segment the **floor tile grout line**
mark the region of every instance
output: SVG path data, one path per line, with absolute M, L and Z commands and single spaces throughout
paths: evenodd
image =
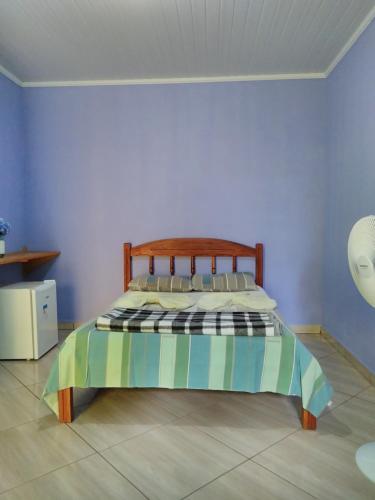
M 134 484 L 111 463 L 106 458 L 102 453 L 103 452 L 113 447 L 104 448 L 106 449 L 100 451 L 95 449 L 88 441 L 84 438 L 73 428 L 72 428 L 70 424 L 64 424 L 70 429 L 80 438 L 92 449 L 94 450 L 94 454 L 98 454 L 101 457 L 117 472 L 124 478 L 148 500 L 149 500 L 149 497 L 148 497 Z M 112 445 L 115 446 L 121 443 L 116 443 L 118 444 Z M 158 427 L 162 426 L 163 424 L 160 425 L 160 426 L 156 426 Z M 149 431 L 145 431 L 145 433 L 147 432 Z M 123 442 L 125 441 L 120 441 Z
M 154 404 L 158 407 L 162 408 L 163 411 L 165 411 L 175 417 L 170 421 L 174 421 L 176 419 L 181 418 L 181 415 L 177 415 L 174 411 L 168 408 L 167 409 L 167 405 L 164 405 L 159 402 L 160 401 L 155 400 L 157 398 L 154 398 Z M 120 390 L 123 388 L 119 387 L 121 388 L 115 388 Z M 183 416 L 187 416 L 189 414 L 187 414 Z M 127 389 L 129 388 L 125 388 L 123 389 Z M 128 389 L 131 390 L 131 389 L 132 388 Z M 148 390 L 147 388 L 146 390 Z M 152 399 L 152 396 L 151 397 Z
M 334 391 L 339 392 L 347 396 L 350 396 L 350 398 L 358 396 L 358 394 L 359 394 L 364 391 L 371 387 L 371 385 L 368 386 L 360 389 L 359 392 L 354 393 L 356 394 L 351 394 L 342 390 L 337 390 L 333 389 Z
M 99 451 L 94 448 L 93 445 L 92 445 L 83 437 L 72 427 L 71 428 L 71 424 L 65 423 L 64 424 L 60 423 L 59 425 L 64 425 L 80 438 L 83 441 L 96 453 L 99 453 Z
M 75 429 L 71 427 L 71 423 L 66 425 L 76 434 L 87 444 L 93 449 L 94 449 L 96 454 L 98 454 L 117 472 L 123 477 L 135 488 L 147 499 L 149 499 L 145 493 L 141 490 L 124 474 L 113 465 L 103 454 L 104 452 L 125 442 L 127 442 L 154 430 L 170 424 L 186 417 L 188 415 L 184 415 L 184 416 L 176 418 L 169 422 L 155 426 L 141 433 L 121 441 L 113 445 L 108 447 L 101 450 L 97 450 L 82 437 Z M 250 459 L 240 453 L 239 453 L 245 460 L 240 463 L 244 463 Z M 200 432 L 195 426 L 191 426 Z M 225 446 L 229 448 L 226 444 Z M 193 493 L 191 492 L 189 495 Z
M 334 411 L 352 400 L 356 398 L 356 395 L 352 395 L 354 396 L 350 396 L 347 400 L 343 401 L 335 406 L 329 410 L 329 414 L 330 413 L 333 411 Z M 321 416 L 322 419 L 329 415 L 326 414 Z M 359 399 L 358 397 L 357 399 Z
M 216 477 L 216 478 L 201 486 L 180 499 L 183 500 L 193 494 L 210 484 L 214 482 L 221 477 L 239 467 L 245 463 L 251 461 L 254 463 L 257 463 L 251 459 L 259 455 L 273 446 L 279 443 L 290 436 L 300 431 L 302 429 L 296 429 L 277 441 L 268 446 L 254 455 L 248 457 L 237 450 L 229 446 L 218 439 L 205 432 L 208 436 L 214 439 L 220 443 L 246 458 L 247 459 L 240 463 L 223 473 Z M 292 483 L 289 483 L 301 491 L 306 492 L 297 486 Z M 309 493 L 307 493 L 313 498 L 316 498 Z M 268 471 L 273 474 L 274 474 L 272 471 Z M 275 475 L 278 477 L 282 478 L 276 474 Z M 286 482 L 290 482 L 286 480 Z
M 176 416 L 176 419 L 180 419 L 185 418 L 191 415 L 197 411 L 197 409 L 189 410 L 186 414 L 182 415 L 178 415 L 174 413 L 173 412 L 173 411 L 163 406 L 162 406 L 164 410 L 165 410 L 171 413 Z M 204 405 L 204 408 L 208 408 L 216 404 L 216 402 L 212 402 L 214 403 L 209 403 Z
M 3 364 L 2 363 L 2 367 L 24 387 L 29 388 L 28 386 L 42 384 L 44 385 L 47 381 L 47 378 L 41 381 L 40 380 L 36 381 L 34 380 L 30 380 L 30 383 L 27 383 L 27 384 L 16 375 Z M 21 361 L 19 360 L 13 360 L 15 361 Z M 34 360 L 35 361 L 40 361 L 38 360 Z M 13 361 L 12 360 L 8 360 L 11 361 Z M 33 360 L 30 360 L 32 362 Z
M 250 459 L 252 457 L 249 457 L 241 452 L 240 452 L 234 448 L 233 448 L 226 443 L 222 441 L 218 438 L 214 436 L 213 436 L 206 431 L 201 429 L 198 424 L 191 424 L 191 426 L 195 428 L 197 430 L 207 435 L 225 446 L 235 452 L 241 455 L 246 458 Z M 179 418 L 182 419 L 188 417 L 186 416 L 190 416 L 195 413 L 196 413 L 196 409 L 188 414 L 182 417 Z M 220 402 L 216 402 L 211 405 L 205 406 L 206 409 L 210 406 L 214 406 L 216 404 L 220 404 Z M 278 420 L 279 423 L 284 423 L 276 417 L 273 417 Z M 299 429 L 295 429 L 297 430 L 291 432 L 289 435 L 296 431 L 300 430 Z M 251 396 L 253 394 L 247 394 Z M 260 394 L 262 393 L 257 393 Z
M 334 411 L 342 406 L 343 406 L 348 403 L 354 399 L 359 399 L 361 398 L 357 398 L 356 395 L 355 395 L 344 401 L 336 406 L 327 414 L 326 414 L 321 417 L 322 419 L 328 417 L 332 410 L 333 411 Z M 358 442 L 354 439 L 349 436 L 343 436 L 342 439 L 358 445 Z M 372 404 L 374 403 L 365 400 L 367 404 L 368 403 Z
M 46 418 L 49 417 L 53 416 L 56 418 L 55 414 L 51 412 L 51 414 L 35 418 L 32 419 L 15 425 L 2 430 L 0 430 L 0 434 L 3 432 L 5 432 L 16 429 L 25 425 L 33 423 Z M 84 441 L 96 454 L 97 450 L 78 434 L 74 433 L 83 441 Z M 68 429 L 73 430 L 66 424 L 62 423 L 58 423 L 59 427 L 61 425 L 65 425 Z
M 119 474 L 125 479 L 139 492 L 148 500 L 150 500 L 148 496 L 137 486 L 127 477 L 118 469 L 100 452 L 98 452 L 98 453 L 103 460 L 105 460 L 108 465 L 109 465 Z
M 62 465 L 50 470 L 50 471 L 44 473 L 33 478 L 23 482 L 9 489 L 2 491 L 0 491 L 0 497 L 5 493 L 7 493 L 27 484 L 31 483 L 57 471 L 66 467 L 77 463 L 88 458 L 93 456 L 97 454 L 96 452 L 92 453 L 88 454 L 90 455 L 85 456 Z
M 245 455 L 241 452 L 234 448 L 230 446 L 226 443 L 222 441 L 218 438 L 199 428 L 195 425 L 192 425 L 196 430 L 205 434 L 209 437 L 213 439 L 231 450 L 236 453 L 240 455 L 248 460 L 250 460 L 254 457 L 278 443 L 295 433 L 301 430 L 302 429 L 295 429 L 279 440 L 266 447 L 266 448 L 258 452 L 254 455 L 249 456 Z
M 25 387 L 26 387 L 26 383 L 25 385 L 24 382 L 20 379 L 12 372 L 8 369 L 6 365 L 2 364 L 2 367 L 12 376 L 22 385 Z
M 195 409 L 190 410 L 186 414 L 182 415 L 178 415 L 174 414 L 178 420 L 179 419 L 185 418 L 189 416 L 190 416 L 196 412 L 197 412 L 197 409 Z M 208 408 L 217 404 L 216 400 L 215 402 L 204 404 L 203 408 Z M 167 409 L 169 408 L 164 408 L 164 406 L 163 405 L 163 409 L 167 410 L 168 412 L 173 413 L 172 410 Z M 194 390 L 195 389 L 191 389 L 189 390 Z M 199 411 L 201 408 L 198 409 Z M 186 389 L 188 390 L 190 389 Z
M 50 414 L 34 418 L 31 418 L 31 419 L 21 423 L 19 423 L 10 427 L 5 428 L 0 430 L 0 433 L 3 432 L 9 431 L 30 423 L 35 422 L 44 418 L 54 415 L 54 414 L 52 411 Z M 32 393 L 35 398 L 40 400 L 41 401 L 36 395 Z M 26 385 L 25 388 L 27 388 Z M 20 387 L 17 388 L 20 389 Z
M 369 386 L 360 390 L 360 391 L 353 395 L 355 397 L 359 395 L 357 394 L 361 394 L 360 393 L 365 391 L 372 387 L 374 387 L 375 390 L 375 386 L 374 386 L 370 383 L 369 382 Z
M 349 397 L 353 398 L 358 394 L 360 393 L 358 392 L 362 392 L 362 388 L 360 391 L 355 393 L 356 394 L 350 394 L 347 392 L 337 390 L 336 392 L 341 392 L 341 394 L 345 394 L 345 396 L 349 396 Z M 334 394 L 335 393 L 335 389 L 333 389 Z
M 324 337 L 320 331 L 320 334 L 326 343 L 331 346 L 334 350 L 334 354 L 339 354 L 341 358 L 343 358 L 351 367 L 351 368 L 355 370 L 357 374 L 358 374 L 367 381 L 370 385 L 374 387 L 374 384 L 372 383 L 364 376 L 362 374 L 355 366 L 352 362 L 347 359 L 340 351 L 336 344 L 335 344 L 333 340 L 332 342 Z
M 204 488 L 222 477 L 227 474 L 231 472 L 242 465 L 243 465 L 251 460 L 247 458 L 245 460 L 237 464 L 231 468 L 225 471 L 206 483 L 205 483 L 199 487 L 194 490 L 190 492 L 186 495 L 180 498 L 179 500 L 184 500 L 198 491 Z
M 250 461 L 257 465 L 261 467 L 268 472 L 272 473 L 274 475 L 278 478 L 286 482 L 294 487 L 300 491 L 301 491 L 315 499 L 319 498 L 314 495 L 313 495 L 309 492 L 298 486 L 292 482 L 288 479 L 278 474 L 272 470 L 261 464 L 252 459 L 250 459 Z
M 289 483 L 300 490 L 306 493 L 314 498 L 318 498 L 313 495 L 309 492 L 298 486 L 291 481 L 284 477 L 280 475 L 276 472 L 263 464 L 258 463 L 255 459 L 257 457 L 270 449 L 293 435 L 303 431 L 303 429 L 298 429 L 287 436 L 274 443 L 265 449 L 251 457 L 250 460 L 251 461 L 267 470 L 283 480 Z M 329 409 L 329 413 L 330 413 L 353 399 L 357 399 L 355 394 L 348 399 L 342 402 L 330 410 Z M 329 416 L 328 414 L 321 416 L 322 419 Z M 349 438 L 344 438 L 349 440 L 350 442 L 355 443 L 355 441 L 353 441 Z M 308 430 L 304 432 L 309 432 Z
M 354 364 L 344 357 L 339 350 L 337 350 L 334 346 L 335 352 L 332 353 L 324 357 L 325 358 L 332 356 L 337 356 L 337 355 L 348 364 L 351 369 L 355 371 L 356 374 L 366 381 L 369 387 L 375 387 L 374 384 L 373 384 L 364 376 L 362 374 L 354 365 Z
M 137 438 L 165 426 L 172 425 L 180 420 L 184 419 L 190 415 L 196 412 L 196 409 L 187 414 L 175 418 L 168 422 L 153 426 L 153 427 L 133 436 L 131 436 L 111 445 L 99 450 L 90 445 L 96 452 L 101 453 L 115 447 L 119 445 Z M 249 459 L 257 455 L 253 455 L 250 457 L 241 452 L 222 441 L 218 438 L 210 434 L 206 431 L 200 428 L 198 424 L 190 424 L 190 426 L 200 433 L 204 434 L 213 439 L 232 451 L 240 455 L 244 458 Z M 67 424 L 72 430 L 88 444 L 90 443 L 86 439 L 82 437 L 78 430 L 74 429 L 71 424 Z M 292 431 L 288 434 L 279 440 L 272 444 L 275 444 L 285 438 L 294 433 L 299 431 L 301 429 L 297 428 Z M 206 408 L 209 406 L 213 406 L 216 402 L 204 407 Z M 281 421 L 278 422 L 282 423 Z
M 359 397 L 358 394 L 352 397 L 355 398 L 361 401 L 363 401 L 373 404 L 375 404 L 375 400 L 371 400 Z
M 50 414 L 51 415 L 46 415 L 41 417 L 33 418 L 31 418 L 31 419 L 15 425 L 13 425 L 10 427 L 5 428 L 0 430 L 0 434 L 3 432 L 5 432 L 13 430 L 24 425 L 30 424 L 37 421 L 47 417 L 52 415 Z
M 284 436 L 280 439 L 269 445 L 267 447 L 248 458 L 251 460 L 252 460 L 259 455 L 267 451 L 274 446 L 280 443 L 291 436 L 303 430 L 301 427 L 300 429 L 296 429 L 288 434 Z
M 89 445 L 98 453 L 101 453 L 111 449 L 112 448 L 141 436 L 159 428 L 167 424 L 159 424 L 138 434 L 131 436 L 111 445 L 99 450 L 99 449 L 94 448 L 93 445 Z M 69 428 L 74 431 L 77 435 L 83 439 L 88 443 L 81 435 L 81 434 L 72 427 L 71 428 L 71 424 L 68 424 Z
M 43 403 L 42 399 L 37 396 L 30 388 L 29 385 L 35 385 L 41 383 L 46 383 L 44 382 L 32 382 L 34 383 L 28 385 L 26 384 L 9 370 L 2 362 L 1 366 L 12 376 L 25 388 L 32 394 L 35 398 Z M 5 431 L 13 429 L 14 429 L 22 425 L 36 421 L 42 418 L 44 418 L 49 415 L 47 415 L 42 417 L 33 418 L 24 422 L 21 424 L 16 425 L 9 427 L 3 430 Z M 13 389 L 18 389 L 21 387 L 17 387 Z M 9 391 L 4 391 L 7 392 L 11 392 L 11 390 Z
M 26 385 L 21 382 L 20 382 L 22 385 L 22 387 L 18 386 L 10 388 L 6 390 L 0 391 L 0 394 L 4 394 L 11 393 L 23 388 L 27 389 L 37 400 L 41 401 L 41 397 L 40 399 L 30 388 L 30 386 Z M 31 384 L 29 385 L 33 385 L 35 384 Z
M 23 386 L 38 400 L 48 407 L 44 401 L 43 401 L 41 397 L 39 397 L 31 390 L 30 386 L 26 385 Z M 29 384 L 32 385 L 38 385 L 36 384 Z M 53 414 L 52 410 L 50 410 L 52 414 Z
M 87 439 L 80 434 L 78 430 L 73 427 L 71 423 L 59 423 L 59 425 L 64 425 L 72 431 L 96 453 L 100 453 L 126 442 L 137 438 L 143 435 L 165 426 L 172 425 L 176 422 L 185 418 L 193 413 L 194 411 L 186 415 L 174 418 L 170 421 L 156 425 L 154 425 L 150 428 L 138 434 L 131 436 L 111 445 L 99 450 L 94 447 Z M 198 424 L 190 424 L 195 430 L 206 435 L 233 451 L 237 453 L 245 458 L 249 459 L 256 455 L 249 457 L 241 452 L 230 446 L 219 439 L 211 435 L 207 432 L 199 428 Z M 15 425 L 2 430 L 0 432 L 11 430 L 42 419 L 51 416 L 57 417 L 52 411 L 49 415 L 33 418 L 27 421 Z M 333 408 L 334 409 L 340 406 L 356 396 L 353 396 Z M 289 434 L 286 437 L 301 429 L 296 429 Z M 36 399 L 42 400 L 30 391 Z M 277 440 L 274 444 L 279 443 Z
M 361 389 L 358 393 L 355 394 L 351 394 L 347 392 L 345 392 L 341 390 L 336 390 L 336 392 L 339 392 L 345 395 L 351 397 L 349 398 L 354 397 L 358 394 L 364 390 L 366 390 L 366 387 L 365 389 Z M 335 389 L 333 389 L 334 391 L 335 393 Z
M 112 445 L 106 447 L 100 450 L 96 450 L 93 446 L 94 445 L 89 445 L 98 453 L 100 453 L 108 450 L 116 446 L 134 439 L 139 437 L 152 431 L 171 424 L 184 417 L 179 417 L 167 422 L 154 425 L 151 428 L 141 432 L 141 433 L 131 436 L 120 441 Z M 69 423 L 71 424 L 67 424 L 77 435 L 81 437 L 80 433 L 72 427 L 70 426 L 73 424 Z M 83 439 L 88 443 L 84 438 L 81 439 Z
M 184 419 L 188 415 L 184 415 L 186 416 L 179 417 L 169 422 L 164 423 L 152 428 L 147 430 L 140 434 L 138 434 L 106 448 L 102 450 L 95 450 L 99 455 L 120 474 L 148 499 L 144 492 L 141 490 L 130 481 L 128 477 L 115 467 L 111 462 L 107 460 L 103 453 L 121 444 L 129 441 L 145 434 L 152 431 L 169 425 L 176 421 Z M 225 443 L 201 430 L 194 425 L 190 425 L 198 432 L 204 434 L 242 457 L 244 460 L 231 469 L 223 473 L 207 483 L 206 483 L 197 489 L 200 489 L 214 480 L 240 465 L 250 460 L 250 458 L 238 451 L 232 448 Z M 188 496 L 198 490 L 194 490 L 187 495 Z M 82 436 L 74 430 L 80 437 Z M 83 437 L 82 439 L 87 442 Z
M 247 459 L 252 458 L 232 447 L 218 438 L 210 434 L 206 431 L 200 428 L 199 424 L 190 424 L 195 430 L 204 434 L 218 442 L 234 452 L 238 454 Z M 157 428 L 164 426 L 170 425 L 179 420 L 182 420 L 187 417 L 195 413 L 197 411 L 193 409 L 193 411 L 183 416 L 177 418 L 171 421 L 156 427 Z M 286 437 L 301 429 L 295 429 L 285 437 Z M 123 442 L 137 437 L 140 435 L 137 435 L 122 441 Z M 205 407 L 213 406 L 216 404 L 221 404 L 216 402 L 206 406 Z M 154 429 L 146 430 L 143 434 L 149 432 Z M 112 448 L 114 445 L 107 448 L 106 449 Z M 282 423 L 281 420 L 278 422 Z
M 326 414 L 324 414 L 322 413 L 318 420 L 318 426 L 319 424 L 319 420 L 324 418 L 334 411 L 350 401 L 357 396 L 354 396 L 350 395 L 350 397 L 334 406 L 328 407 L 326 407 Z M 349 396 L 348 393 L 347 395 Z
M 243 457 L 244 458 L 248 460 L 250 457 L 247 456 L 243 453 L 230 446 L 219 439 L 211 435 L 205 431 L 200 429 L 199 427 L 193 424 L 192 423 L 192 427 L 197 431 L 204 434 L 210 438 L 223 445 L 227 448 Z
M 158 429 L 164 426 L 171 425 L 179 420 L 184 419 L 197 411 L 196 409 L 182 416 L 176 416 L 171 420 L 167 422 L 152 426 L 151 428 L 144 431 L 138 434 L 131 436 L 120 441 L 114 444 L 100 450 L 96 450 L 98 453 L 103 452 L 123 443 L 127 442 L 154 430 Z M 204 432 L 199 430 L 196 425 L 191 424 L 192 427 L 201 432 Z M 205 408 L 209 407 L 214 405 L 216 403 L 211 403 L 213 404 L 205 405 Z M 73 431 L 72 423 L 67 424 Z M 232 450 L 240 454 L 246 458 L 246 456 L 235 450 Z M 78 431 L 74 431 L 80 436 L 81 437 Z M 227 445 L 224 445 L 229 448 L 231 448 Z M 82 406 L 84 405 L 79 405 Z M 226 443 L 221 443 L 224 444 Z
M 105 448 L 101 450 L 96 450 L 100 453 L 108 450 L 121 444 L 132 440 L 144 435 L 148 433 L 166 426 L 171 425 L 179 420 L 183 420 L 186 416 L 182 416 L 172 420 L 172 421 L 157 425 L 138 434 L 122 440 L 119 442 Z M 194 424 L 190 424 L 190 427 L 194 428 L 198 433 L 204 434 L 213 439 L 232 451 L 240 455 L 244 458 L 248 459 L 249 457 L 231 447 L 225 443 L 216 438 L 212 436 L 206 432 L 198 428 L 198 426 Z
M 153 430 L 159 428 L 163 426 L 172 424 L 177 421 L 183 419 L 196 412 L 196 408 L 190 412 L 189 412 L 184 415 L 177 415 L 169 409 L 164 407 L 164 405 L 159 405 L 161 406 L 175 416 L 176 418 L 170 421 L 160 425 L 147 430 L 140 434 L 131 437 L 105 449 L 101 451 L 111 448 L 116 445 L 129 440 L 137 437 Z M 219 439 L 213 436 L 207 432 L 199 428 L 195 424 L 193 426 L 196 430 L 202 432 L 233 451 L 247 458 L 247 457 L 237 450 L 233 448 Z M 340 407 L 354 398 L 366 389 L 362 389 L 354 395 L 350 395 L 344 392 L 349 398 L 333 407 L 328 409 L 327 412 L 328 413 Z M 207 407 L 213 406 L 217 403 L 215 401 L 214 403 L 207 405 Z M 298 431 L 298 429 L 287 435 L 287 437 Z M 371 403 L 373 402 L 361 398 L 357 398 Z M 323 415 L 322 418 L 326 416 L 327 415 Z

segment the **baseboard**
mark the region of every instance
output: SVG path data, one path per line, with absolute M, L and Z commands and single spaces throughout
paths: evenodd
M 301 334 L 320 334 L 321 330 L 321 325 L 319 324 L 298 324 L 296 325 L 290 325 L 290 326 L 294 333 Z
M 373 385 L 375 385 L 375 374 L 373 373 L 364 365 L 349 351 L 338 341 L 328 332 L 325 328 L 321 327 L 321 333 L 322 337 L 334 347 L 350 364 L 352 364 L 355 369 L 367 380 Z
M 61 330 L 74 330 L 76 327 L 74 322 L 59 322 L 58 325 L 58 329 Z

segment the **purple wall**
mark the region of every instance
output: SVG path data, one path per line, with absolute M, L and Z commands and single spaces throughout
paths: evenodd
M 58 281 L 60 321 L 84 320 L 92 317 L 122 292 L 122 241 L 129 240 L 136 244 L 146 240 L 176 236 L 207 236 L 227 238 L 250 244 L 260 241 L 265 242 L 265 285 L 271 296 L 276 297 L 287 322 L 295 323 L 323 323 L 328 330 L 369 368 L 375 371 L 375 311 L 357 293 L 348 270 L 346 249 L 349 231 L 358 218 L 375 212 L 374 194 L 375 176 L 375 26 L 374 21 L 326 81 L 298 81 L 107 87 L 21 89 L 0 74 L 0 216 L 10 220 L 13 228 L 7 242 L 8 250 L 14 250 L 26 243 L 35 248 L 56 248 L 62 251 L 61 258 L 42 271 Z M 19 277 L 16 268 L 7 272 L 0 268 L 0 282 Z
M 24 141 L 22 89 L 4 76 L 0 74 L 0 217 L 5 219 L 11 223 L 12 229 L 6 240 L 6 250 L 10 251 L 20 249 L 26 242 L 24 230 L 24 150 Z M 13 278 L 19 278 L 19 270 L 16 266 L 0 268 L 0 283 L 6 282 Z
M 27 202 L 29 222 L 28 240 L 32 246 L 61 249 L 62 255 L 50 270 L 50 276 L 56 277 L 58 283 L 60 320 L 85 320 L 99 312 L 122 291 L 122 242 L 128 240 L 135 244 L 154 239 L 179 236 L 203 236 L 220 237 L 250 244 L 260 241 L 265 242 L 266 288 L 278 301 L 285 318 L 292 323 L 321 323 L 321 308 L 324 181 L 326 173 L 326 81 L 296 81 L 107 87 L 25 89 L 27 126 L 28 180 Z
M 324 279 L 324 326 L 350 351 L 371 370 L 375 373 L 375 309 L 369 306 L 360 295 L 352 281 L 347 262 L 347 239 L 352 226 L 358 219 L 366 215 L 375 214 L 375 26 L 374 21 L 328 79 L 328 95 L 330 123 L 329 152 L 329 174 L 327 206 L 327 220 L 324 259 L 325 266 Z

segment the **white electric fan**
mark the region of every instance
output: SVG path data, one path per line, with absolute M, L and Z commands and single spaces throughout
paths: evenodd
M 367 216 L 357 221 L 354 225 L 350 233 L 348 243 L 348 256 L 349 266 L 353 280 L 364 299 L 373 307 L 375 307 L 375 216 Z M 359 468 L 367 478 L 375 482 L 375 441 L 362 446 L 357 450 L 356 457 L 356 461 Z

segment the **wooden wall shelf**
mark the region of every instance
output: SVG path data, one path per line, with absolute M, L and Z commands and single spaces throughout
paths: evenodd
M 13 264 L 22 264 L 24 272 L 28 273 L 37 267 L 49 261 L 54 259 L 60 255 L 60 251 L 34 251 L 24 250 L 18 252 L 8 253 L 3 256 L 5 257 L 0 258 L 0 266 L 4 265 Z

